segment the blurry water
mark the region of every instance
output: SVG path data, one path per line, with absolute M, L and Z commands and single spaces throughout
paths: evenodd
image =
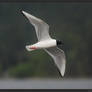
M 60 80 L 52 79 L 54 80 L 50 79 L 26 79 L 22 80 L 14 79 L 4 79 L 0 80 L 0 89 L 92 89 L 92 80 L 88 79 L 89 80 L 79 79 L 72 79 L 74 80 L 68 79 Z

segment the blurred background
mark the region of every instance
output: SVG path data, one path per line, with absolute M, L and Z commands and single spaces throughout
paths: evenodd
M 64 46 L 59 48 L 64 49 L 66 56 L 66 70 L 64 78 L 91 78 L 92 76 L 92 48 L 91 39 L 92 41 L 92 3 L 43 3 L 39 2 L 41 3 L 0 3 L 0 77 L 3 78 L 61 78 L 60 74 L 56 66 L 53 61 L 53 60 L 47 53 L 42 50 L 38 50 L 31 52 L 26 51 L 25 46 L 31 44 L 35 43 L 37 40 L 34 27 L 30 24 L 28 20 L 21 14 L 21 10 L 23 10 L 39 18 L 40 18 L 46 22 L 50 25 L 50 33 L 51 37 L 56 39 L 60 39 L 64 42 Z

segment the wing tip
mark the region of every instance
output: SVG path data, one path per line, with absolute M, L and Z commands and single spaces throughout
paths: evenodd
M 64 72 L 61 72 L 62 77 L 64 77 Z
M 25 11 L 21 10 L 20 9 L 21 14 L 27 19 L 28 19 L 27 13 Z
M 60 72 L 62 76 L 63 77 L 64 77 L 65 71 L 65 64 L 64 64 L 60 71 Z
M 21 13 L 25 12 L 21 9 L 20 8 L 20 13 Z
M 24 17 L 25 15 L 23 10 L 20 10 L 20 12 Z
M 36 18 L 34 16 L 22 10 L 21 11 L 22 15 L 26 18 L 29 19 L 29 17 L 34 18 Z
M 26 12 L 22 10 L 21 9 L 21 13 L 25 14 L 24 13 Z

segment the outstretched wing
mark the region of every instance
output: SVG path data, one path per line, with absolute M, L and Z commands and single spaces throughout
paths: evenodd
M 52 39 L 51 38 L 49 35 L 49 25 L 40 19 L 36 17 L 35 17 L 32 15 L 23 11 L 21 12 L 27 17 L 30 22 L 35 28 L 38 40 L 39 41 L 48 39 Z
M 60 71 L 61 75 L 64 76 L 65 70 L 65 65 L 66 63 L 64 51 L 60 49 L 57 47 L 53 47 L 51 48 L 43 49 L 54 59 L 55 63 Z

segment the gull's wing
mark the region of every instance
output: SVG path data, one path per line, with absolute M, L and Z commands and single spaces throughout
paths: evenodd
M 64 76 L 65 70 L 65 65 L 66 63 L 64 51 L 60 49 L 57 47 L 53 47 L 51 48 L 43 49 L 54 59 L 55 63 L 60 71 L 61 75 Z
M 49 25 L 42 20 L 36 17 L 35 17 L 32 15 L 23 11 L 21 12 L 27 17 L 30 22 L 35 28 L 38 40 L 39 41 L 48 39 L 52 39 L 51 38 L 49 35 Z

